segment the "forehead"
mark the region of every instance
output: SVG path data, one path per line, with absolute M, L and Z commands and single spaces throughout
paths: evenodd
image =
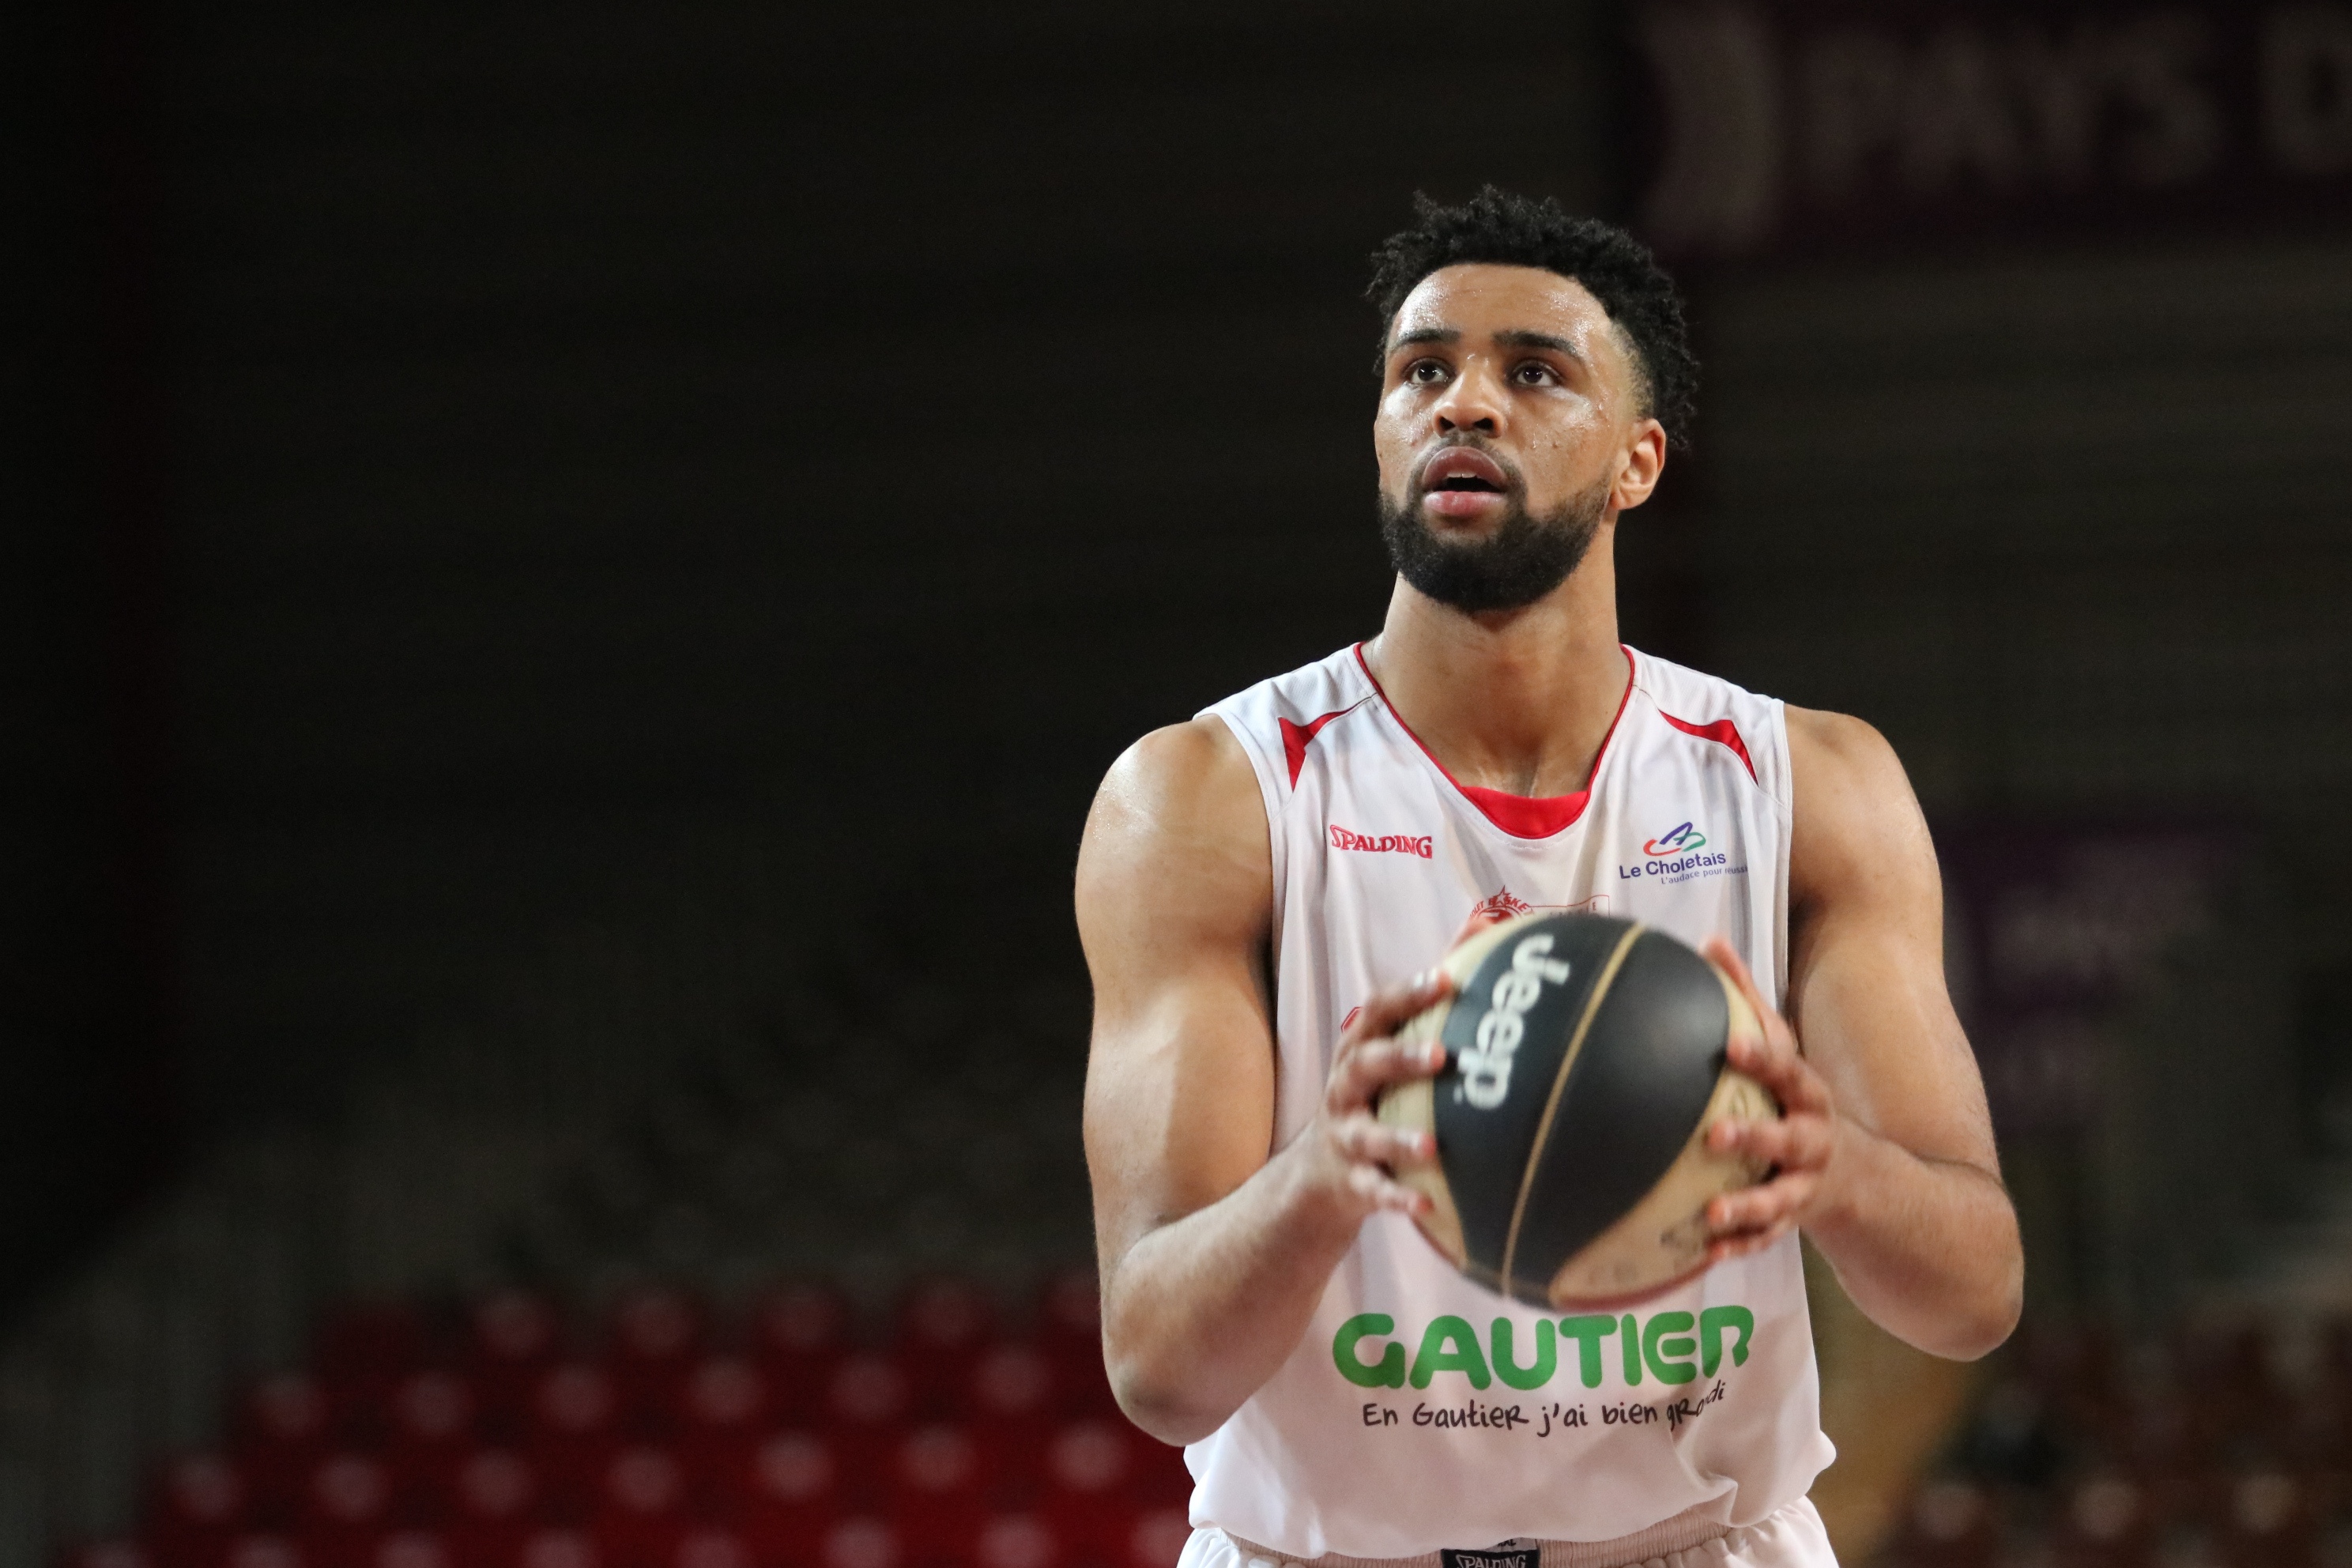
M 1423 331 L 1455 331 L 1473 341 L 1502 331 L 1531 331 L 1565 338 L 1589 353 L 1606 347 L 1613 360 L 1618 344 L 1615 326 L 1594 296 L 1576 280 L 1540 268 L 1467 262 L 1440 268 L 1421 280 L 1404 300 L 1391 328 L 1391 341 L 1405 333 Z

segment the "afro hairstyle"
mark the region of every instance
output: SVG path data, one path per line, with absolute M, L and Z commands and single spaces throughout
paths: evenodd
M 1686 447 L 1696 411 L 1697 363 L 1690 349 L 1685 310 L 1675 285 L 1646 247 L 1622 229 L 1598 219 L 1568 215 L 1553 198 L 1534 199 L 1502 191 L 1489 183 L 1460 205 L 1446 205 L 1416 192 L 1414 226 L 1390 237 L 1371 256 L 1372 275 L 1366 295 L 1383 318 L 1383 359 L 1386 330 L 1410 292 L 1431 273 L 1451 265 L 1478 263 L 1530 267 L 1550 271 L 1578 282 L 1592 295 L 1633 347 L 1646 416 L 1658 419 L 1673 448 Z

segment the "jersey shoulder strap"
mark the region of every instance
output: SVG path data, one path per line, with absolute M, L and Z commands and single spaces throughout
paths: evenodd
M 1784 706 L 1779 700 L 1753 693 L 1726 679 L 1628 648 L 1634 663 L 1634 695 L 1664 724 L 1684 733 L 1722 745 L 1740 761 L 1759 789 L 1786 815 L 1791 801 Z
M 1270 817 L 1278 816 L 1297 788 L 1312 743 L 1328 724 L 1359 708 L 1377 695 L 1352 646 L 1314 663 L 1258 683 L 1202 710 L 1201 717 L 1213 716 L 1224 721 L 1248 752 L 1265 790 Z

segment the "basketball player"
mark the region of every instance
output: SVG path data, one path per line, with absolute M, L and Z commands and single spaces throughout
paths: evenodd
M 1399 574 L 1381 634 L 1142 739 L 1114 765 L 1094 805 L 1077 868 L 1076 910 L 1097 997 L 1086 1106 L 1111 1380 L 1131 1418 L 1187 1452 L 1196 1486 L 1185 1568 L 1357 1561 L 1516 1564 L 1831 1564 L 1808 1487 L 1827 1461 L 1796 1233 L 1809 1234 L 1860 1308 L 1897 1337 L 1943 1357 L 1979 1357 L 2008 1336 L 2020 1309 L 2022 1259 L 1976 1068 L 1942 980 L 1938 868 L 1919 809 L 1892 749 L 1859 720 L 1791 708 L 1618 643 L 1612 547 L 1622 517 L 1651 496 L 1691 414 L 1695 374 L 1673 285 L 1627 235 L 1489 188 L 1458 208 L 1430 204 L 1378 253 L 1371 296 L 1387 321 L 1374 437 L 1382 534 Z M 1369 1108 L 1383 1087 L 1437 1072 L 1442 1047 L 1398 1046 L 1392 1031 L 1444 994 L 1427 969 L 1469 921 L 1531 909 L 1601 910 L 1707 946 L 1769 1022 L 1761 1047 L 1735 1043 L 1730 1060 L 1776 1094 L 1784 1120 L 1719 1126 L 1713 1136 L 1778 1167 L 1772 1180 L 1710 1203 L 1713 1266 L 1694 1281 L 1614 1314 L 1561 1319 L 1463 1279 L 1412 1224 L 1425 1201 L 1394 1174 L 1433 1155 L 1428 1135 L 1379 1125 Z

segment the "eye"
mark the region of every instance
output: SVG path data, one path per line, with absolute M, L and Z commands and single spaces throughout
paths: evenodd
M 1559 385 L 1560 380 L 1550 366 L 1540 362 L 1526 362 L 1514 368 L 1511 380 L 1517 384 L 1524 386 Z
M 1447 376 L 1447 369 L 1442 363 L 1433 359 L 1422 359 L 1414 362 L 1405 368 L 1402 378 L 1407 384 L 1420 385 L 1433 385 L 1443 381 Z

